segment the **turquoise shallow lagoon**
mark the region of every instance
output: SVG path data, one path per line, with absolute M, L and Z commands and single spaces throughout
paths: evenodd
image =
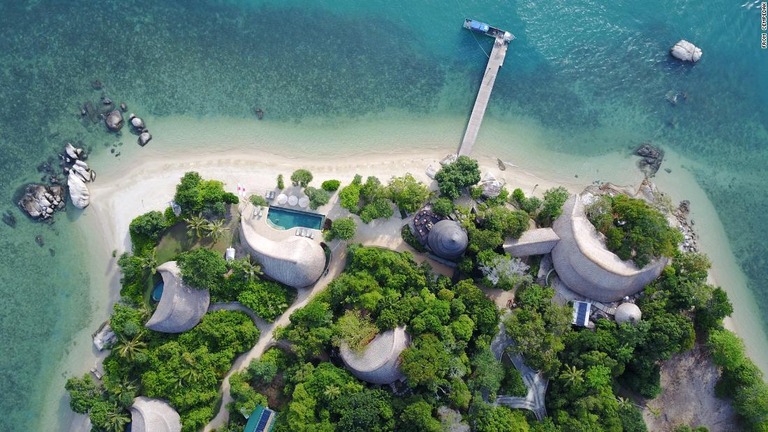
M 543 150 L 583 156 L 626 150 L 648 140 L 697 162 L 696 174 L 723 221 L 731 245 L 764 314 L 768 311 L 768 249 L 763 228 L 768 221 L 765 169 L 768 150 L 768 51 L 760 49 L 760 3 L 731 4 L 688 1 L 605 2 L 588 0 L 538 2 L 502 0 L 276 1 L 20 1 L 0 0 L 0 211 L 12 210 L 20 221 L 14 229 L 0 223 L 0 284 L 3 306 L 0 316 L 0 431 L 42 430 L 40 414 L 60 407 L 43 405 L 50 383 L 61 374 L 58 365 L 70 350 L 84 349 L 90 325 L 106 297 L 92 281 L 86 261 L 88 245 L 71 229 L 79 217 L 76 211 L 59 214 L 54 225 L 31 224 L 13 207 L 16 188 L 41 176 L 35 167 L 55 155 L 66 141 L 77 141 L 103 155 L 134 144 L 136 137 L 108 135 L 101 126 L 80 119 L 79 108 L 85 100 L 97 102 L 102 93 L 151 118 L 188 117 L 254 118 L 254 106 L 266 110 L 265 121 L 327 127 L 407 117 L 426 122 L 468 116 L 491 42 L 462 31 L 461 22 L 466 15 L 489 22 L 517 34 L 490 102 L 486 136 L 516 133 L 503 125 L 529 123 L 540 129 L 536 139 Z M 670 60 L 666 50 L 682 37 L 704 48 L 703 60 L 693 67 Z M 665 96 L 671 91 L 688 96 L 673 106 Z M 460 135 L 445 144 L 446 153 L 456 148 Z M 103 82 L 102 90 L 92 88 L 94 79 Z M 271 152 L 292 152 L 298 149 L 282 148 Z M 42 234 L 44 246 L 34 241 Z

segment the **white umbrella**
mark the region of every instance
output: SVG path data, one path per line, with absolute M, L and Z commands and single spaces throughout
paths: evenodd
M 305 197 L 300 198 L 298 202 L 298 205 L 302 208 L 306 208 L 309 204 L 310 201 L 308 197 L 304 196 Z
M 294 195 L 290 195 L 292 196 L 288 197 L 288 204 L 292 206 L 295 206 L 298 202 L 298 198 Z
M 288 199 L 287 195 L 286 195 L 282 193 L 278 195 L 277 199 L 277 203 L 281 205 L 286 203 L 286 202 Z

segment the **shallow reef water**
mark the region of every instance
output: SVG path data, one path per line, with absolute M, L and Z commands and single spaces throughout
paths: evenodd
M 768 220 L 768 195 L 764 174 L 768 156 L 768 51 L 759 49 L 759 8 L 687 0 L 607 3 L 596 0 L 537 2 L 528 0 L 368 1 L 206 1 L 10 1 L 0 1 L 0 212 L 12 209 L 20 220 L 15 229 L 0 223 L 0 336 L 3 342 L 0 354 L 0 430 L 41 430 L 37 422 L 46 385 L 75 332 L 83 327 L 90 310 L 88 278 L 82 263 L 85 248 L 69 229 L 78 217 L 73 210 L 57 215 L 55 225 L 32 224 L 15 211 L 12 196 L 19 185 L 40 179 L 35 166 L 57 154 L 67 140 L 99 152 L 134 144 L 136 138 L 124 129 L 118 136 L 80 116 L 81 104 L 107 96 L 141 115 L 255 118 L 254 109 L 263 108 L 266 121 L 339 123 L 361 121 L 395 110 L 401 115 L 423 119 L 468 116 L 492 41 L 466 33 L 460 26 L 465 17 L 478 18 L 517 34 L 493 93 L 488 116 L 500 119 L 525 117 L 551 132 L 539 145 L 560 152 L 589 156 L 630 148 L 648 141 L 673 149 L 700 164 L 696 173 L 724 221 L 731 244 L 766 315 L 768 311 L 768 245 L 761 234 Z M 696 66 L 670 60 L 667 49 L 683 37 L 702 47 L 705 55 Z M 667 93 L 680 94 L 676 105 L 667 100 Z M 45 238 L 44 248 L 34 242 L 38 233 Z

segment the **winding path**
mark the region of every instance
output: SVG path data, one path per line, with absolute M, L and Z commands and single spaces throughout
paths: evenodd
M 227 424 L 229 417 L 227 406 L 232 400 L 229 379 L 232 374 L 247 368 L 251 361 L 260 357 L 263 353 L 274 341 L 273 335 L 276 328 L 287 326 L 290 322 L 289 317 L 294 311 L 303 307 L 316 295 L 320 292 L 343 271 L 346 260 L 346 250 L 344 246 L 339 252 L 335 251 L 341 243 L 337 243 L 333 251 L 333 255 L 327 272 L 309 289 L 300 289 L 294 303 L 279 317 L 273 323 L 269 323 L 258 317 L 248 308 L 237 302 L 214 304 L 209 310 L 223 309 L 240 311 L 246 313 L 254 322 L 261 332 L 260 338 L 251 349 L 236 359 L 232 367 L 223 380 L 220 391 L 222 395 L 221 405 L 218 413 L 205 427 L 204 432 L 212 431 Z
M 523 380 L 528 390 L 526 397 L 516 397 L 503 395 L 499 395 L 496 400 L 495 404 L 507 406 L 511 408 L 526 409 L 532 411 L 538 420 L 542 420 L 546 416 L 545 399 L 545 395 L 548 384 L 548 380 L 540 373 L 535 371 L 526 365 L 521 355 L 506 351 L 507 347 L 514 345 L 514 341 L 508 336 L 502 319 L 499 323 L 499 333 L 496 335 L 491 344 L 491 350 L 498 361 L 501 360 L 505 353 L 520 372 Z

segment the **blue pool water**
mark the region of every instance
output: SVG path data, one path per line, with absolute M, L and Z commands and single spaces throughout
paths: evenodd
M 290 229 L 296 227 L 302 227 L 314 229 L 322 229 L 325 216 L 318 214 L 270 206 L 267 217 L 271 225 L 279 229 Z
M 164 283 L 163 282 L 159 282 L 153 289 L 152 294 L 152 299 L 156 302 L 160 301 L 160 300 L 162 296 L 164 287 Z

